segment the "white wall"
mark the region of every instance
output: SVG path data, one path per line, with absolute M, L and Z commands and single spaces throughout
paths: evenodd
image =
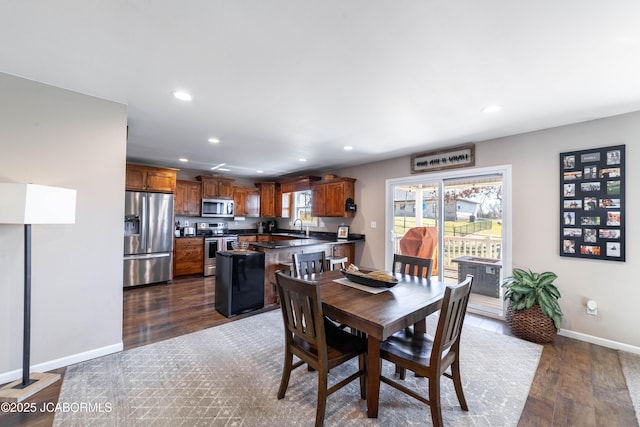
M 77 189 L 76 225 L 33 225 L 32 231 L 32 318 L 31 361 L 35 371 L 43 371 L 122 349 L 122 280 L 123 204 L 126 146 L 126 106 L 0 73 L 0 182 L 25 182 Z M 0 225 L 0 347 L 0 384 L 20 377 L 22 357 L 23 227 L 14 225 Z
M 636 165 L 640 164 L 640 151 L 636 148 L 640 139 L 640 112 L 628 114 L 493 140 L 476 143 L 476 163 L 477 167 L 511 164 L 513 180 L 513 237 L 512 256 L 513 266 L 541 271 L 551 270 L 558 274 L 557 284 L 562 294 L 560 302 L 564 313 L 563 334 L 633 351 L 640 349 L 640 330 L 637 326 L 640 321 L 640 283 L 635 276 L 634 262 L 640 249 L 638 214 L 640 207 L 640 198 L 634 191 L 634 185 L 640 178 Z M 626 144 L 627 187 L 626 202 L 626 262 L 618 262 L 559 257 L 559 153 L 564 152 L 609 146 Z M 410 176 L 410 156 L 385 161 L 341 170 L 336 174 L 356 178 L 356 200 L 358 212 L 351 225 L 353 232 L 366 234 L 367 243 L 355 258 L 363 265 L 384 266 L 384 241 L 386 234 L 384 228 L 385 179 Z M 585 305 L 587 298 L 598 302 L 599 316 L 587 316 Z M 377 229 L 370 228 L 370 221 L 377 221 Z

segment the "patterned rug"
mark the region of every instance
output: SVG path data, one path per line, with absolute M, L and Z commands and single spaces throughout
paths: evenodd
M 198 332 L 77 364 L 67 368 L 58 404 L 69 409 L 56 414 L 53 426 L 219 426 L 312 426 L 315 418 L 317 374 L 302 367 L 293 372 L 285 399 L 277 400 L 276 396 L 281 374 L 283 350 L 283 327 L 280 311 L 276 310 Z M 475 327 L 464 326 L 461 344 L 461 368 L 465 393 L 469 408 L 468 413 L 460 409 L 451 382 L 443 378 L 442 397 L 444 423 L 448 426 L 516 426 L 523 409 L 543 346 Z M 366 418 L 366 401 L 360 400 L 358 380 L 328 397 L 325 426 L 384 426 L 431 425 L 429 407 L 381 383 L 379 419 Z M 329 384 L 356 370 L 357 363 L 353 361 L 331 371 Z M 427 394 L 426 380 L 408 373 L 406 382 Z M 392 377 L 394 366 L 385 362 L 382 373 Z M 435 329 L 435 317 L 431 316 L 429 323 L 430 331 Z
M 640 422 L 640 355 L 622 351 L 619 351 L 619 356 L 621 363 L 623 372 L 635 411 L 637 420 Z

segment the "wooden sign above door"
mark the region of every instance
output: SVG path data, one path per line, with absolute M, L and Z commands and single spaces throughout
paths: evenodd
M 475 144 L 466 144 L 466 145 L 412 155 L 411 158 L 411 174 L 423 173 L 463 167 L 475 166 Z

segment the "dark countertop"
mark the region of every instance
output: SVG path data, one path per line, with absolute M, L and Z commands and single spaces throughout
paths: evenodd
M 245 256 L 258 255 L 262 253 L 258 251 L 246 250 L 232 250 L 228 251 L 220 251 L 217 253 L 223 256 Z
M 300 239 L 284 240 L 278 241 L 256 242 L 250 242 L 250 246 L 268 249 L 278 249 L 296 247 L 331 243 L 331 241 L 311 238 L 304 238 Z
M 319 239 L 311 237 L 307 238 L 275 241 L 259 242 L 249 242 L 250 246 L 267 249 L 282 249 L 295 247 L 308 246 L 322 244 L 341 244 L 354 243 L 356 240 L 334 239 L 331 240 L 327 239 Z M 362 242 L 362 239 L 357 240 Z
M 259 233 L 255 230 L 251 229 L 241 229 L 237 230 L 229 230 L 227 234 L 242 236 L 275 236 L 290 237 L 294 239 L 290 240 L 261 242 L 249 242 L 256 247 L 271 248 L 278 248 L 302 246 L 325 243 L 329 243 L 340 244 L 356 242 L 365 240 L 365 235 L 361 234 L 349 234 L 349 239 L 337 239 L 337 234 L 329 232 L 310 232 L 308 238 L 305 233 L 302 233 L 296 230 L 282 230 L 272 233 Z M 185 236 L 175 237 L 175 239 L 193 238 L 216 237 L 210 236 L 197 235 L 195 236 Z
M 309 237 L 307 237 L 305 233 L 298 230 L 281 229 L 275 232 L 271 233 L 266 232 L 262 233 L 258 233 L 255 229 L 237 229 L 233 230 L 229 230 L 229 234 L 236 234 L 240 236 L 249 236 L 253 235 L 260 236 L 279 236 L 294 237 L 300 239 L 319 239 L 333 241 L 337 240 L 337 233 L 327 232 L 315 232 L 313 231 L 309 233 Z M 361 234 L 351 233 L 349 236 L 348 241 L 354 241 L 365 240 L 365 235 Z

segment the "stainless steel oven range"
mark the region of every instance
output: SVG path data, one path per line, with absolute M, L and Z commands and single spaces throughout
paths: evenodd
M 229 234 L 226 223 L 215 223 L 211 224 L 201 223 L 198 227 L 198 234 L 204 235 L 204 276 L 213 276 L 216 272 L 216 254 L 220 251 L 233 250 L 232 244 L 238 240 L 238 236 L 234 234 Z
M 237 241 L 238 239 L 237 235 L 226 235 L 224 236 L 217 236 L 205 237 L 204 242 L 205 246 L 204 255 L 204 276 L 211 276 L 216 274 L 216 255 L 218 251 L 232 250 L 232 243 Z

